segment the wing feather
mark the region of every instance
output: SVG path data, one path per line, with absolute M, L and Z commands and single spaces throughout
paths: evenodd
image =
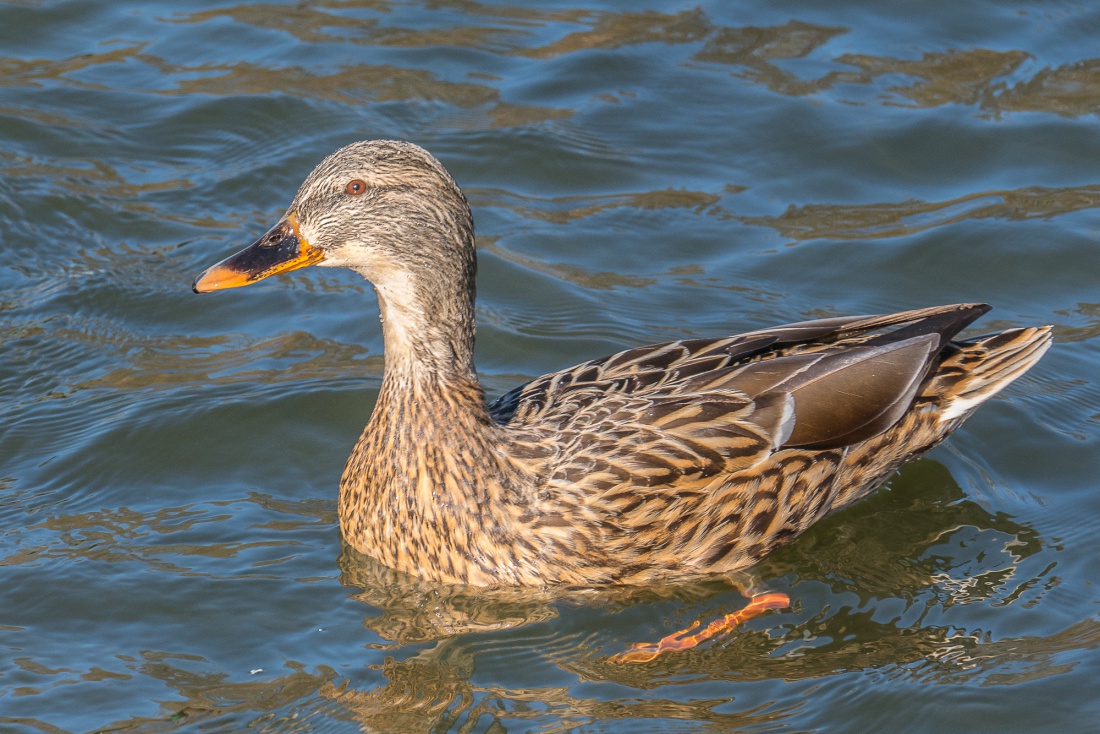
M 905 414 L 933 364 L 954 335 L 989 308 L 981 304 L 964 304 L 885 315 L 820 319 L 719 339 L 687 340 L 636 348 L 538 378 L 504 395 L 489 407 L 495 419 L 513 433 L 518 446 L 531 447 L 528 457 L 545 481 L 555 485 L 568 484 L 604 495 L 625 487 L 681 487 L 758 466 L 782 448 L 838 448 L 864 441 L 887 430 Z

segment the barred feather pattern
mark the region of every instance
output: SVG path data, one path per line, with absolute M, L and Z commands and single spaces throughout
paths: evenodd
M 938 334 L 946 315 L 952 331 L 988 309 L 975 303 L 881 316 L 823 320 L 720 339 L 683 341 L 634 349 L 539 378 L 495 400 L 487 410 L 477 383 L 442 385 L 427 395 L 408 385 L 387 384 L 344 475 L 341 511 L 345 532 L 352 545 L 399 570 L 440 581 L 480 585 L 639 584 L 731 572 L 753 564 L 828 513 L 856 501 L 881 484 L 895 469 L 941 442 L 977 406 L 943 421 L 943 416 L 956 402 L 987 398 L 1031 366 L 1050 344 L 1049 328 L 1016 329 L 974 340 L 952 342 Z M 789 446 L 798 418 L 797 400 L 781 387 L 793 374 L 828 368 L 827 359 L 920 338 L 920 323 L 935 342 L 920 370 L 917 390 L 909 397 L 899 388 L 888 397 L 907 400 L 899 419 L 862 440 L 819 446 Z M 768 379 L 746 370 L 751 364 L 768 366 Z M 416 415 L 421 406 L 429 406 L 430 416 Z

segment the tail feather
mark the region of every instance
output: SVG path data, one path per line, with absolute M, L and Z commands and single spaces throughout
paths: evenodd
M 958 351 L 946 358 L 930 380 L 928 388 L 922 391 L 923 396 L 935 395 L 941 407 L 940 423 L 964 417 L 1031 368 L 1052 344 L 1051 326 L 1015 329 L 957 342 Z

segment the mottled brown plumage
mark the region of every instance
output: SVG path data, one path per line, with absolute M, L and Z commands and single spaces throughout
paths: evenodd
M 822 319 L 718 339 L 698 339 L 641 347 L 540 377 L 487 404 L 473 367 L 474 241 L 470 209 L 455 183 L 433 156 L 408 142 L 374 141 L 350 145 L 324 160 L 307 178 L 283 220 L 251 248 L 211 268 L 195 282 L 197 292 L 240 285 L 306 264 L 351 267 L 375 284 L 382 313 L 386 364 L 379 400 L 340 480 L 340 527 L 351 546 L 400 571 L 436 581 L 484 586 L 638 584 L 735 571 L 753 563 L 827 514 L 868 494 L 899 466 L 939 443 L 981 403 L 1031 367 L 1050 345 L 1049 327 L 1014 329 L 983 337 L 955 340 L 957 334 L 990 307 L 980 304 L 960 304 L 885 315 Z

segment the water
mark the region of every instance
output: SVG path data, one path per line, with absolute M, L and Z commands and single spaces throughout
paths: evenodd
M 1100 228 L 1100 51 L 1100 9 L 1083 2 L 784 3 L 518 4 L 368 0 L 261 4 L 17 0 L 0 3 L 0 724 L 3 732 L 386 732 L 885 731 L 914 732 L 1091 731 L 1100 712 L 1095 683 L 1100 670 L 1097 460 Z M 525 379 L 641 342 L 734 332 L 823 315 L 878 312 L 975 299 L 995 304 L 980 329 L 1054 323 L 1057 343 L 1036 369 L 984 408 L 944 446 L 898 473 L 880 493 L 824 522 L 753 570 L 755 577 L 792 596 L 793 609 L 763 615 L 722 643 L 635 667 L 608 664 L 610 654 L 741 606 L 739 593 L 719 583 L 566 601 L 532 595 L 495 598 L 395 579 L 341 547 L 335 513 L 337 477 L 380 387 L 382 342 L 372 292 L 354 273 L 311 269 L 231 292 L 194 297 L 190 279 L 274 224 L 306 172 L 335 147 L 370 136 L 411 139 L 438 154 L 474 204 L 480 251 L 478 368 L 493 395 Z

